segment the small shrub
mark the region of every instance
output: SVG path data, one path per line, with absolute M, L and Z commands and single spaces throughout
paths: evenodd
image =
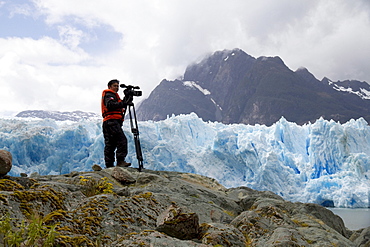
M 82 193 L 88 197 L 89 197 L 101 194 L 113 194 L 113 183 L 109 182 L 107 177 L 104 177 L 99 180 L 94 179 L 90 177 L 88 177 L 80 176 L 80 179 L 79 184 L 83 186 Z
M 55 239 L 58 234 L 55 229 L 57 224 L 49 226 L 44 224 L 44 220 L 41 216 L 37 215 L 31 215 L 30 219 L 26 221 L 22 220 L 22 222 L 17 224 L 8 214 L 0 218 L 0 246 L 36 246 L 49 247 L 54 246 Z

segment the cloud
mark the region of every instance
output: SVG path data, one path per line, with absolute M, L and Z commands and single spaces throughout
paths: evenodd
M 36 40 L 27 38 L 14 38 L 0 39 L 0 52 L 2 55 L 6 55 L 9 53 L 15 54 L 23 64 L 35 65 L 48 64 L 72 64 L 79 63 L 85 60 L 89 57 L 82 49 L 78 49 L 72 50 L 65 46 L 60 42 L 55 40 L 48 37 L 44 37 L 44 38 Z
M 346 4 L 349 2 L 343 1 L 336 2 L 328 1 L 317 6 L 306 18 L 302 19 L 296 25 L 289 28 L 286 33 L 282 33 L 275 38 L 282 42 L 277 50 L 280 56 L 295 68 L 299 64 L 310 69 L 319 78 L 326 76 L 334 80 L 356 79 L 369 81 L 370 77 L 364 68 L 369 64 L 370 60 L 369 58 L 370 52 L 366 47 L 370 40 L 370 22 L 368 8 L 363 11 L 363 5 L 359 4 Z
M 8 23 L 29 18 L 37 26 L 33 36 L 0 36 L 0 66 L 8 68 L 6 72 L 0 72 L 0 89 L 9 91 L 2 100 L 13 103 L 9 105 L 16 111 L 27 109 L 80 110 L 99 112 L 100 94 L 110 79 L 117 78 L 123 83 L 141 86 L 145 97 L 163 79 L 175 79 L 183 74 L 187 65 L 201 59 L 206 55 L 217 50 L 240 48 L 252 56 L 280 56 L 290 68 L 294 70 L 302 66 L 307 68 L 319 79 L 326 76 L 334 80 L 357 79 L 370 82 L 370 72 L 367 67 L 370 63 L 370 54 L 367 48 L 370 41 L 370 1 L 322 0 L 303 1 L 245 0 L 222 1 L 218 0 L 187 1 L 177 0 L 140 0 L 136 1 L 72 0 L 35 0 L 31 2 L 24 0 L 23 4 L 13 5 L 9 2 L 0 2 L 0 10 L 9 10 L 9 15 L 0 15 Z M 12 87 L 27 81 L 31 95 L 22 93 Z M 12 33 L 11 29 L 4 33 Z
M 58 27 L 60 38 L 62 43 L 69 47 L 74 48 L 78 48 L 81 42 L 81 40 L 85 38 L 85 36 L 82 30 L 78 30 L 78 29 L 68 25 L 66 26 L 60 26 Z

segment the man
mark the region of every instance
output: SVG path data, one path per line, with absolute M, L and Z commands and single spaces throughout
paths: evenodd
M 132 96 L 125 97 L 122 101 L 118 95 L 119 85 L 119 81 L 115 79 L 108 82 L 108 89 L 104 90 L 102 94 L 101 106 L 103 119 L 103 131 L 105 146 L 104 150 L 105 164 L 107 168 L 114 166 L 115 156 L 117 161 L 117 166 L 122 167 L 127 167 L 131 165 L 131 163 L 124 162 L 127 154 L 127 139 L 122 130 L 122 126 L 124 119 L 124 114 L 125 108 L 133 101 Z

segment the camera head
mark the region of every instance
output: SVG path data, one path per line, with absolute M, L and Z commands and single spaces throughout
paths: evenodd
M 142 91 L 138 91 L 134 89 L 140 89 L 140 87 L 138 86 L 134 86 L 130 85 L 120 84 L 121 89 L 122 88 L 127 88 L 124 91 L 125 95 L 128 96 L 142 96 Z

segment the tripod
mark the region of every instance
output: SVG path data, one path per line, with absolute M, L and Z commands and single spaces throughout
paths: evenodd
M 143 158 L 142 153 L 139 136 L 139 131 L 137 121 L 136 113 L 135 108 L 133 103 L 131 102 L 127 109 L 128 109 L 130 120 L 131 131 L 134 137 L 135 148 L 136 152 L 136 156 L 138 161 L 139 167 L 138 169 L 140 173 L 144 168 L 143 165 Z M 134 120 L 133 122 L 132 113 L 133 111 Z

